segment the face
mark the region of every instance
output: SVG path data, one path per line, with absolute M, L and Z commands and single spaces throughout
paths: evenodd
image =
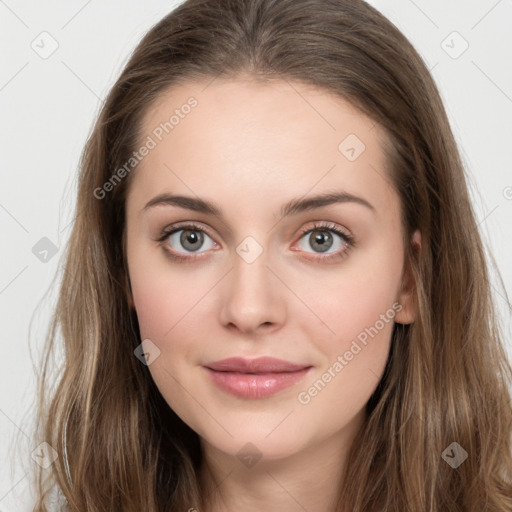
M 211 448 L 233 455 L 250 442 L 268 459 L 277 459 L 305 450 L 360 425 L 365 405 L 383 375 L 394 322 L 410 323 L 415 315 L 405 280 L 399 197 L 392 188 L 381 147 L 385 137 L 378 125 L 344 101 L 321 90 L 285 82 L 257 83 L 244 78 L 178 85 L 164 94 L 144 118 L 141 160 L 132 177 L 126 204 L 127 226 L 127 256 L 133 303 L 150 360 L 148 368 L 165 401 Z M 215 362 L 236 356 L 251 361 L 264 355 L 298 365 L 294 368 L 248 366 L 237 374 L 234 368 L 206 369 Z

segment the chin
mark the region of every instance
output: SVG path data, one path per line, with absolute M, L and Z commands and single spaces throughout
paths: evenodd
M 254 460 L 259 462 L 280 460 L 292 456 L 306 447 L 307 443 L 306 439 L 296 439 L 284 431 L 280 433 L 274 432 L 268 435 L 269 431 L 261 432 L 259 429 L 249 428 L 245 429 L 242 428 L 237 430 L 233 438 L 225 436 L 221 439 L 217 439 L 207 438 L 202 440 L 220 451 L 233 457 L 237 457 L 241 462 Z M 252 462 L 248 462 L 248 468 Z

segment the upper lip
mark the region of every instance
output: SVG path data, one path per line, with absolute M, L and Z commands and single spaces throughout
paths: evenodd
M 285 360 L 278 359 L 271 357 L 261 357 L 253 359 L 249 359 L 240 357 L 233 357 L 205 364 L 204 366 L 216 371 L 250 373 L 278 373 L 298 371 L 311 366 L 311 365 L 296 364 Z

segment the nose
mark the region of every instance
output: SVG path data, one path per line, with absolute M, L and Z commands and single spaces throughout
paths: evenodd
M 270 267 L 265 251 L 254 261 L 249 263 L 237 254 L 234 255 L 233 268 L 225 278 L 221 291 L 221 307 L 219 313 L 220 321 L 226 328 L 244 333 L 267 332 L 279 329 L 283 325 L 286 314 L 286 304 L 285 290 L 281 282 L 275 276 L 276 271 Z

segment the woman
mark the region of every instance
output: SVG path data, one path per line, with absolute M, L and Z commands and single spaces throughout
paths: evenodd
M 459 155 L 437 88 L 416 50 L 390 22 L 363 1 L 305 0 L 188 0 L 168 15 L 143 38 L 107 99 L 83 154 L 75 222 L 69 243 L 58 307 L 48 342 L 49 355 L 59 328 L 65 344 L 65 361 L 55 393 L 46 392 L 46 364 L 41 383 L 40 434 L 59 453 L 50 470 L 71 511 L 278 510 L 341 511 L 503 511 L 512 509 L 510 368 L 493 314 L 488 271 Z M 42 510 L 46 483 L 40 474 L 38 511 Z

